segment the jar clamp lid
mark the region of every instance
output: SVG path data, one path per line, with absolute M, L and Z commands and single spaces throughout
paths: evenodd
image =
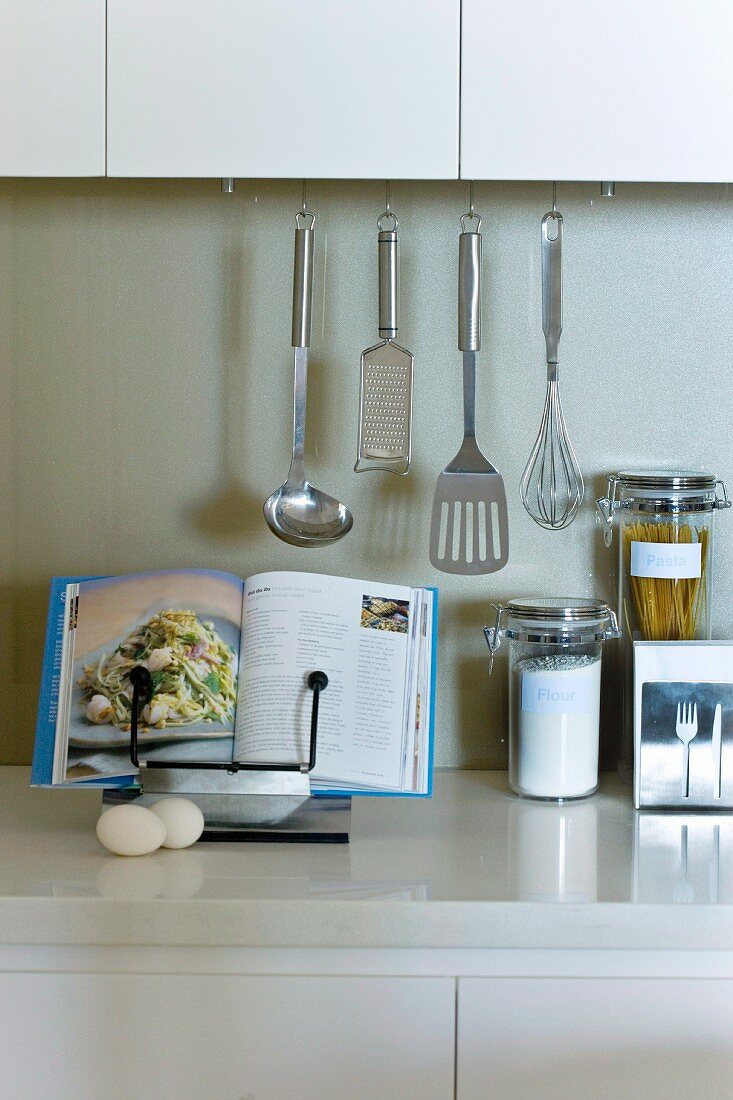
M 492 604 L 497 613 L 494 628 L 484 627 L 484 634 L 491 653 L 489 671 L 492 672 L 494 655 L 500 646 L 502 637 L 529 643 L 564 645 L 593 643 L 620 636 L 615 614 L 605 602 L 594 599 L 573 597 L 516 598 L 504 605 Z
M 677 470 L 640 470 L 636 471 L 622 471 L 608 476 L 608 496 L 599 498 L 596 502 L 599 513 L 607 525 L 612 525 L 614 511 L 618 509 L 633 509 L 640 512 L 671 513 L 705 512 L 731 507 L 724 482 L 713 474 L 705 471 Z M 719 485 L 722 495 L 717 495 Z

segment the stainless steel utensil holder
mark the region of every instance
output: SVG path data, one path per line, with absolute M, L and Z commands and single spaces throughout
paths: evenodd
M 680 812 L 733 810 L 733 678 L 730 673 L 730 663 L 733 658 L 733 640 L 678 642 L 634 642 L 634 801 L 637 809 L 665 809 Z

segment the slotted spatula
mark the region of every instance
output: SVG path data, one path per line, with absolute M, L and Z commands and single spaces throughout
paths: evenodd
M 479 450 L 475 436 L 475 382 L 476 354 L 480 347 L 480 321 L 481 219 L 472 211 L 462 217 L 459 241 L 458 346 L 463 353 L 464 437 L 460 450 L 438 477 L 433 504 L 430 537 L 430 562 L 436 568 L 447 573 L 466 575 L 490 574 L 506 566 L 509 551 L 507 507 L 503 478 Z M 465 220 L 477 220 L 476 231 L 466 232 Z

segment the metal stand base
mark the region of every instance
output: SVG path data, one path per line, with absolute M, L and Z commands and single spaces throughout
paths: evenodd
M 254 794 L 186 793 L 183 796 L 199 805 L 205 817 L 205 826 L 201 841 L 269 841 L 307 843 L 348 843 L 351 818 L 351 797 L 325 798 L 309 796 L 277 794 Z M 166 796 L 158 792 L 144 791 L 138 787 L 105 790 L 103 794 L 103 806 L 109 806 L 132 801 L 139 805 L 148 806 Z

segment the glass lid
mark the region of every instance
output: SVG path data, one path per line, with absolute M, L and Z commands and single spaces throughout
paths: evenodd
M 606 602 L 592 598 L 564 597 L 515 598 L 506 604 L 506 612 L 515 618 L 520 618 L 524 620 L 574 623 L 592 621 L 608 617 L 610 611 Z
M 620 471 L 615 476 L 617 481 L 625 487 L 639 489 L 669 491 L 711 491 L 715 489 L 717 479 L 714 474 L 707 471 L 681 470 L 650 470 L 638 470 Z

